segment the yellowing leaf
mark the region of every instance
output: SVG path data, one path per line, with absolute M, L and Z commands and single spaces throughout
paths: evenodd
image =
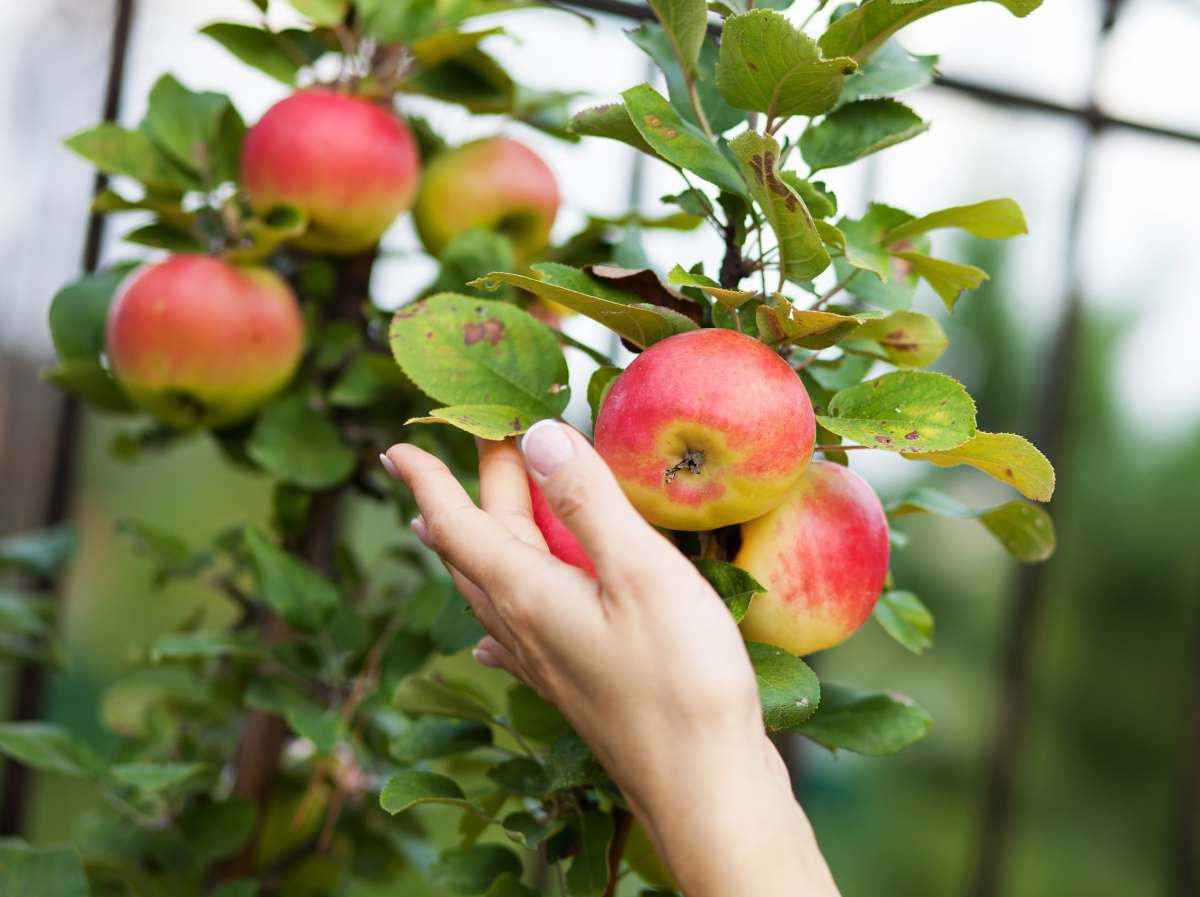
M 867 446 L 888 451 L 940 451 L 961 445 L 975 435 L 975 404 L 961 383 L 946 375 L 924 371 L 897 371 L 841 390 L 830 401 L 827 415 L 818 416 L 818 422 L 829 431 Z
M 1031 443 L 1023 437 L 1014 434 L 977 432 L 971 440 L 953 449 L 926 453 L 905 453 L 906 459 L 926 461 L 943 468 L 966 464 L 976 468 L 1003 482 L 1008 483 L 1028 498 L 1038 501 L 1049 501 L 1055 488 L 1055 472 L 1049 460 Z
M 718 283 L 705 275 L 685 271 L 678 263 L 668 274 L 668 283 L 677 286 L 690 286 L 698 289 L 705 294 L 715 299 L 729 308 L 737 308 L 758 294 L 754 291 L 722 288 Z
M 988 277 L 987 273 L 975 266 L 965 265 L 934 258 L 919 252 L 905 251 L 894 254 L 910 263 L 914 272 L 924 278 L 943 300 L 947 307 L 952 310 L 963 290 L 978 288 Z
M 484 439 L 499 440 L 525 432 L 538 418 L 518 408 L 502 405 L 459 405 L 450 407 L 433 409 L 426 416 L 409 419 L 406 423 L 446 423 Z
M 1020 207 L 1013 199 L 1001 198 L 940 210 L 903 223 L 889 231 L 884 237 L 884 243 L 892 244 L 935 229 L 948 228 L 959 228 L 984 239 L 1003 239 L 1027 233 L 1028 228 Z
M 756 311 L 756 321 L 759 338 L 771 345 L 789 343 L 812 349 L 825 348 L 834 344 L 860 325 L 857 318 L 828 312 L 798 309 L 786 302 L 776 306 L 760 306 Z
M 896 311 L 882 318 L 866 320 L 852 335 L 853 339 L 871 340 L 879 345 L 888 361 L 900 367 L 925 367 L 937 360 L 945 350 L 949 342 L 942 328 L 936 319 L 922 313 L 907 311 Z

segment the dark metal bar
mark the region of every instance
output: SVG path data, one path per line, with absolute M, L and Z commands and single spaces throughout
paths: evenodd
M 968 893 L 974 897 L 996 897 L 1003 892 L 1017 780 L 1032 689 L 1035 653 L 1042 625 L 1050 563 L 1020 567 L 1009 610 L 997 699 L 979 830 L 978 853 Z M 1034 438 L 1052 460 L 1059 464 L 1069 448 L 1067 424 L 1084 315 L 1080 257 L 1080 238 L 1096 142 L 1105 125 L 1094 118 L 1086 120 L 1089 127 L 1082 146 L 1071 201 L 1065 267 L 1068 279 L 1064 305 L 1045 364 L 1046 386 L 1041 396 Z M 1103 48 L 1115 25 L 1123 0 L 1104 0 L 1104 13 L 1098 33 L 1089 82 L 1089 96 L 1094 98 Z M 1050 507 L 1061 506 L 1061 491 Z
M 1200 133 L 1140 122 L 1108 114 L 1093 102 L 1083 106 L 1071 106 L 1050 100 L 957 78 L 938 75 L 934 82 L 937 87 L 966 95 L 989 104 L 1021 109 L 1080 120 L 1096 131 L 1113 129 L 1130 131 L 1160 138 L 1200 144 Z M 638 21 L 652 21 L 656 18 L 648 5 L 620 0 L 551 0 L 549 5 L 610 15 Z M 716 35 L 720 34 L 720 24 L 712 24 L 709 29 Z
M 69 518 L 71 497 L 73 493 L 80 415 L 78 401 L 66 394 L 61 400 L 49 494 L 43 521 L 48 527 L 60 524 Z M 101 114 L 104 121 L 115 121 L 119 109 L 126 58 L 134 11 L 134 0 L 116 0 L 108 72 Z M 3 793 L 0 797 L 0 836 L 18 836 L 22 831 L 28 805 L 31 775 L 27 768 L 10 760 L 5 765 Z M 41 664 L 25 663 L 18 670 L 15 678 L 13 707 L 10 716 L 13 720 L 34 720 L 42 717 L 46 686 L 46 670 Z M 96 271 L 105 228 L 105 218 L 93 212 L 89 217 L 84 241 L 82 268 L 87 274 Z M 51 579 L 34 583 L 37 590 L 53 595 L 58 591 L 59 584 Z M 93 195 L 105 187 L 108 178 L 98 172 L 94 181 Z

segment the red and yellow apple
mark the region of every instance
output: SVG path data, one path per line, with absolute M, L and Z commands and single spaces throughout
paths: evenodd
M 595 445 L 635 507 L 653 525 L 679 530 L 707 530 L 752 520 L 777 506 L 801 477 L 811 457 L 815 431 L 814 413 L 806 391 L 798 376 L 780 356 L 755 338 L 726 329 L 702 329 L 674 335 L 653 345 L 640 354 L 613 383 L 600 409 L 595 429 Z
M 310 230 L 295 243 L 312 251 L 345 254 L 361 252 L 375 244 L 400 213 L 411 207 L 421 171 L 417 145 L 407 126 L 385 105 L 322 88 L 298 92 L 273 105 L 246 134 L 241 157 L 242 181 L 254 210 L 264 214 L 277 206 L 292 206 L 308 216 Z
M 741 527 L 742 544 L 734 563 L 751 573 L 768 591 L 754 596 L 740 627 L 746 640 L 771 644 L 800 656 L 835 645 L 850 637 L 870 616 L 885 582 L 889 560 L 888 523 L 880 501 L 870 486 L 850 469 L 830 462 L 814 461 L 781 505 Z
M 175 255 L 160 263 L 143 267 L 125 280 L 108 311 L 106 338 L 107 358 L 117 379 L 135 402 L 156 417 L 178 428 L 221 427 L 246 418 L 290 380 L 304 349 L 304 324 L 298 302 L 285 280 L 264 267 L 241 267 L 217 258 L 195 255 Z
M 540 157 L 521 143 L 505 137 L 493 137 L 472 142 L 437 155 L 429 165 L 422 180 L 413 211 L 415 225 L 423 244 L 430 253 L 438 255 L 453 238 L 473 228 L 499 231 L 511 238 L 518 259 L 528 259 L 547 245 L 560 202 L 558 187 L 553 173 Z
M 540 489 L 532 478 L 528 478 L 533 518 L 544 539 L 551 554 L 565 563 L 575 566 L 594 578 L 596 572 L 593 564 L 575 535 L 554 513 Z

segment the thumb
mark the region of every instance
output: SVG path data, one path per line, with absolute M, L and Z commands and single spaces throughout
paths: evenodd
M 576 537 L 594 564 L 601 579 L 618 567 L 628 567 L 632 561 L 645 556 L 647 547 L 662 538 L 638 513 L 627 499 L 609 468 L 585 437 L 573 428 L 557 421 L 547 419 L 534 424 L 522 438 L 521 447 L 530 476 L 540 488 L 551 510 Z

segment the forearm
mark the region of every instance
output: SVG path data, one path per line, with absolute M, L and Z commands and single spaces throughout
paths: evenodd
M 817 845 L 812 828 L 793 796 L 777 754 L 764 737 L 762 751 L 710 749 L 694 760 L 679 755 L 668 786 L 657 790 L 645 800 L 635 802 L 633 808 L 687 897 L 835 897 L 839 894 Z

